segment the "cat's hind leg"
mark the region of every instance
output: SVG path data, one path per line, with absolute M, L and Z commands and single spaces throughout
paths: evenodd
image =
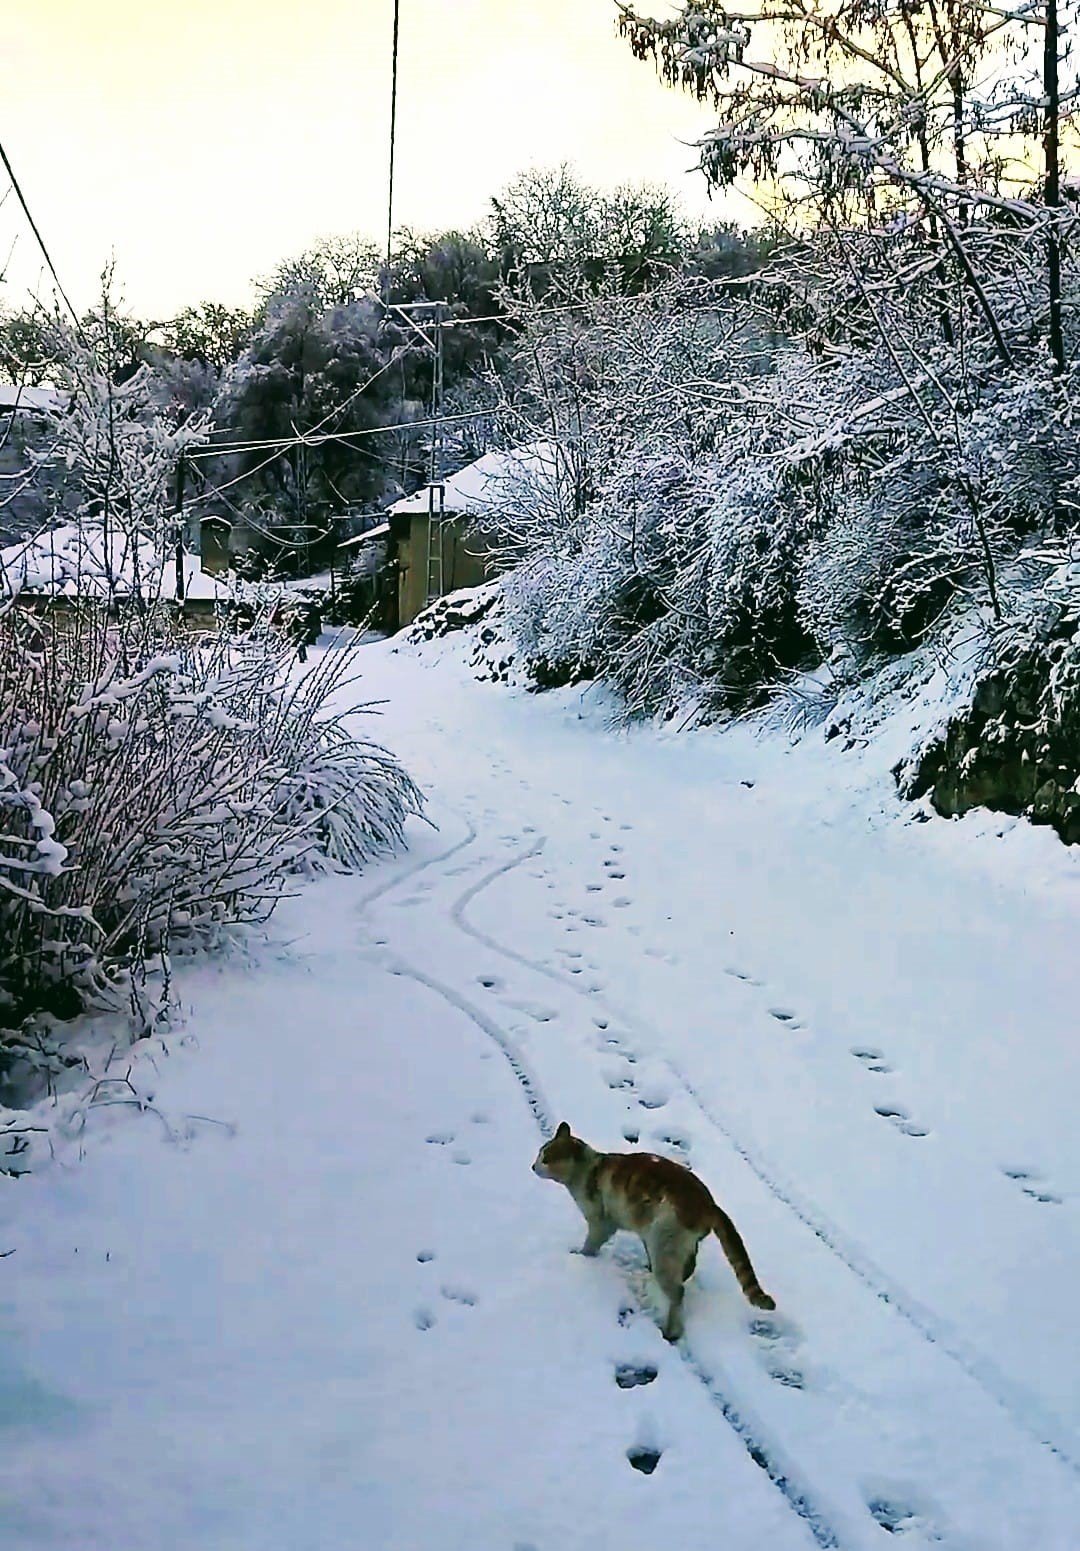
M 668 1300 L 668 1310 L 662 1329 L 666 1340 L 673 1342 L 679 1339 L 684 1332 L 683 1304 L 685 1278 L 693 1269 L 696 1258 L 696 1239 L 688 1244 L 686 1232 L 679 1227 L 663 1226 L 650 1233 L 647 1244 L 654 1277 L 661 1291 Z

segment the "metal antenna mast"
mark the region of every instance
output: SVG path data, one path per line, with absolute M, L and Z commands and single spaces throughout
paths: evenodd
M 443 483 L 442 452 L 443 372 L 444 353 L 443 344 L 443 305 L 441 301 L 435 303 L 431 441 L 429 463 L 427 542 L 427 603 L 444 595 L 444 508 L 445 488 Z

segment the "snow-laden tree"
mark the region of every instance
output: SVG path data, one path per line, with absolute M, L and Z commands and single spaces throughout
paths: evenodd
M 93 333 L 74 329 L 58 316 L 54 321 L 56 383 L 63 410 L 55 415 L 48 461 L 64 470 L 76 521 L 85 528 L 99 528 L 108 600 L 131 596 L 140 604 L 152 603 L 160 595 L 164 566 L 179 540 L 175 524 L 175 499 L 178 464 L 186 451 L 205 441 L 209 427 L 208 412 L 189 413 L 170 403 L 153 367 L 144 362 L 132 372 L 123 371 L 127 351 L 124 321 L 106 287 Z
M 670 191 L 655 186 L 626 184 L 610 192 L 587 186 L 566 163 L 554 168 L 535 168 L 518 175 L 491 202 L 488 240 L 498 259 L 503 277 L 537 296 L 554 286 L 564 288 L 572 279 L 580 290 L 617 282 L 624 291 L 641 290 L 669 270 L 682 267 L 693 239 Z

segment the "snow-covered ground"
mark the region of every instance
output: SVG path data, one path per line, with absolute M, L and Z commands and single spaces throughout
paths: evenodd
M 1078 860 L 1048 832 L 986 815 L 921 824 L 892 794 L 890 729 L 866 749 L 732 732 L 611 732 L 596 692 L 533 697 L 473 682 L 454 645 L 365 647 L 363 693 L 387 698 L 383 735 L 430 792 L 431 826 L 414 825 L 410 854 L 363 876 L 311 886 L 275 918 L 273 945 L 246 962 L 204 966 L 182 977 L 187 1022 L 131 1074 L 154 1108 L 95 1107 L 81 1152 L 0 1189 L 0 1312 L 0 1543 L 14 1551 L 585 1551 L 771 1551 L 939 1546 L 961 1551 L 1073 1551 L 1080 1543 L 1080 1329 L 1076 1317 L 1080 1143 L 1077 1130 Z M 659 1338 L 635 1241 L 616 1238 L 595 1262 L 570 1254 L 583 1228 L 568 1195 L 528 1170 L 543 1131 L 562 1117 L 597 1147 L 641 1145 L 690 1161 L 735 1219 L 778 1312 L 765 1317 L 746 1305 L 716 1243 L 704 1246 L 679 1348 Z

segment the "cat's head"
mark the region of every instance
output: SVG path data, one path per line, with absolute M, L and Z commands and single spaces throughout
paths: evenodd
M 571 1133 L 569 1125 L 564 1121 L 559 1125 L 552 1138 L 541 1147 L 533 1165 L 533 1172 L 542 1177 L 565 1183 L 571 1178 L 584 1153 L 586 1144 Z

